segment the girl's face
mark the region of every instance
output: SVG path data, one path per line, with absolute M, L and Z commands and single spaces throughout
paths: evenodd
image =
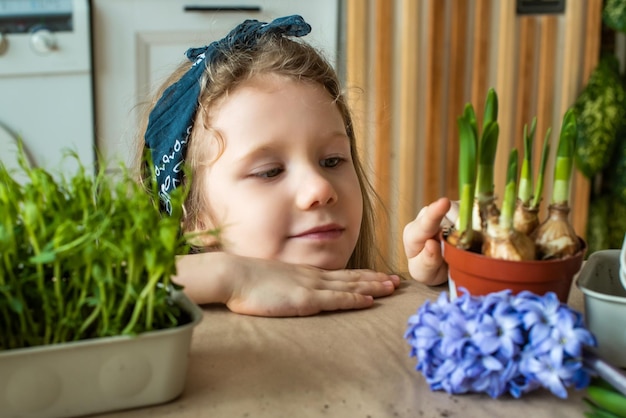
M 245 82 L 217 105 L 211 112 L 211 126 L 223 137 L 225 146 L 221 156 L 215 140 L 210 140 L 212 158 L 219 156 L 206 171 L 206 191 L 211 207 L 211 214 L 219 227 L 221 240 L 225 251 L 240 255 L 314 266 L 325 269 L 339 269 L 345 267 L 355 247 L 359 234 L 363 210 L 363 202 L 358 180 L 352 160 L 349 141 L 340 112 L 329 95 L 322 87 L 276 75 L 262 75 Z

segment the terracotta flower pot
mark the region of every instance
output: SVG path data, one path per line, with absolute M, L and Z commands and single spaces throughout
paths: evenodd
M 549 291 L 555 292 L 562 302 L 566 303 L 568 298 L 572 280 L 581 267 L 584 255 L 587 249 L 585 241 L 579 238 L 581 242 L 581 249 L 575 256 L 562 259 L 552 260 L 512 261 L 490 258 L 477 253 L 460 249 L 450 244 L 441 234 L 443 256 L 448 265 L 448 271 L 450 292 L 453 296 L 457 294 L 457 289 L 463 287 L 473 295 L 484 295 L 493 292 L 510 289 L 515 293 L 526 290 L 542 296 Z

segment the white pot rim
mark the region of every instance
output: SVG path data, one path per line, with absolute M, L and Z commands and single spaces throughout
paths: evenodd
M 579 288 L 584 295 L 594 298 L 618 304 L 622 304 L 626 305 L 626 297 L 622 297 L 600 292 L 590 289 L 584 286 L 577 282 Z

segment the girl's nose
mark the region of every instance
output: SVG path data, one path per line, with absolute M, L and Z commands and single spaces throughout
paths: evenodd
M 296 204 L 299 209 L 303 210 L 307 210 L 318 206 L 322 206 L 334 204 L 338 198 L 336 190 L 332 183 L 320 173 L 312 171 L 306 174 L 303 179 L 297 187 L 296 196 Z

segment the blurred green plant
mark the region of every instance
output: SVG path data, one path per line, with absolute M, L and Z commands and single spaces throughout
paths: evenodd
M 617 31 L 626 32 L 626 0 L 605 0 L 605 1 L 602 13 L 602 17 L 605 24 L 609 27 Z
M 589 410 L 585 412 L 585 417 L 590 418 L 626 418 L 626 397 L 606 381 L 599 377 L 595 377 L 587 388 L 587 392 L 583 402 L 587 405 Z
M 10 172 L 0 162 L 0 306 L 0 350 L 119 335 L 134 335 L 151 330 L 173 327 L 184 321 L 184 313 L 169 300 L 173 285 L 171 278 L 176 272 L 176 256 L 188 250 L 180 228 L 182 202 L 186 191 L 180 188 L 172 195 L 174 211 L 171 217 L 161 213 L 155 190 L 145 190 L 124 168 L 122 179 L 114 180 L 101 169 L 94 175 L 81 165 L 74 176 L 56 178 L 45 169 L 29 167 L 20 143 L 18 158 L 23 172 Z M 16 180 L 16 174 L 26 178 L 22 183 Z M 69 153 L 68 158 L 78 159 L 77 154 Z

